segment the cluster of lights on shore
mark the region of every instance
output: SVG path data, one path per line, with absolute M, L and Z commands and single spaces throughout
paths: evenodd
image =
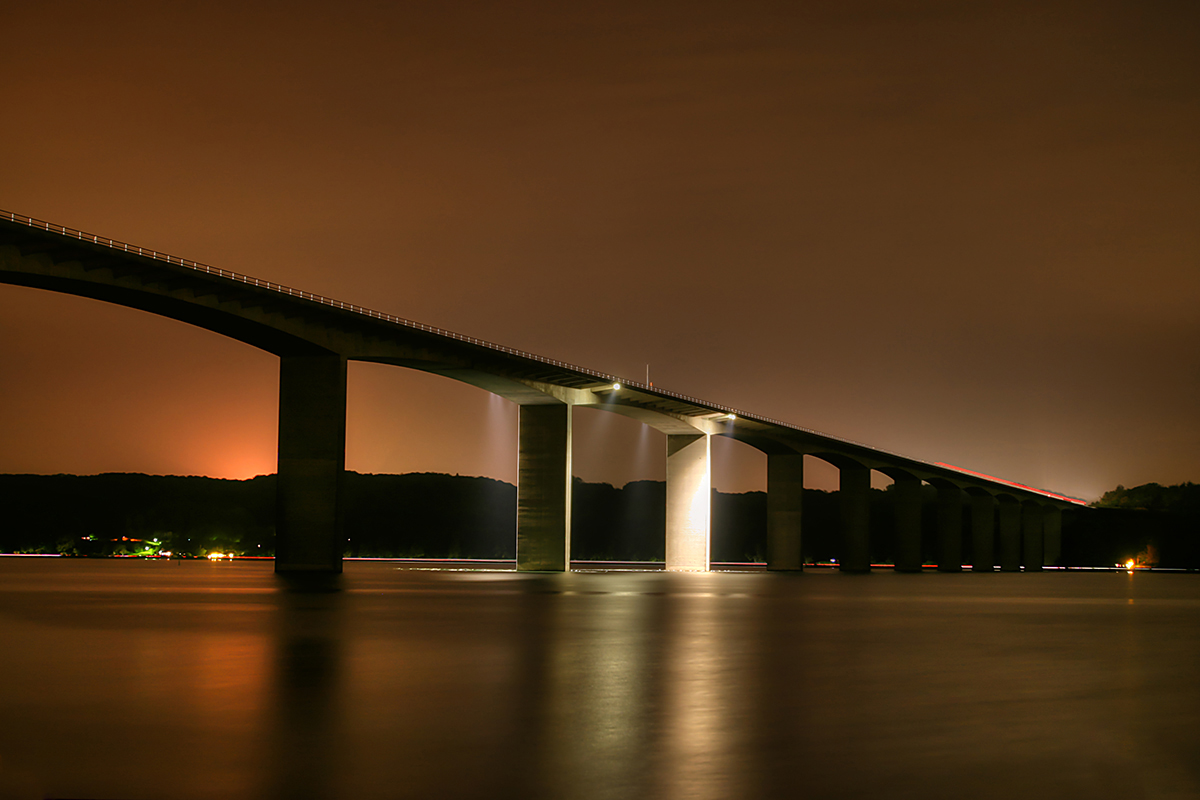
M 734 413 L 729 413 L 724 415 L 723 419 L 734 420 L 738 419 Z M 615 391 L 619 391 L 623 388 L 620 383 L 613 383 L 611 388 Z
M 162 549 L 162 542 L 156 539 L 152 539 L 147 541 L 148 548 L 145 552 L 138 554 L 144 557 L 157 558 L 164 558 L 171 559 L 174 555 L 173 551 Z M 232 552 L 210 552 L 205 556 L 209 561 L 232 560 L 238 556 Z

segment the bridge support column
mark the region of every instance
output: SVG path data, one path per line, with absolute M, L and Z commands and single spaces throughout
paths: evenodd
M 1022 517 L 1022 538 L 1024 567 L 1026 572 L 1042 570 L 1044 558 L 1042 509 L 1039 504 L 1030 502 L 1023 504 Z
M 341 573 L 345 540 L 343 528 L 343 490 L 345 466 L 345 436 L 347 363 L 344 357 L 331 354 L 314 356 L 283 356 L 280 361 L 278 460 L 276 491 L 276 544 L 275 571 L 279 573 Z
M 840 481 L 839 488 L 841 524 L 841 552 L 839 556 L 840 570 L 846 572 L 869 572 L 871 568 L 869 538 L 869 504 L 870 472 L 868 468 L 856 465 L 839 467 Z
M 518 438 L 517 571 L 566 571 L 570 564 L 570 547 L 572 451 L 571 406 L 564 404 L 519 406 Z
M 999 561 L 1001 572 L 1015 572 L 1020 571 L 1021 555 L 1021 504 L 1013 499 L 1000 498 L 998 513 L 999 527 Z
M 667 571 L 709 571 L 710 565 L 711 497 L 711 455 L 709 434 L 669 434 L 667 438 L 665 558 Z
M 1044 511 L 1043 526 L 1044 565 L 1057 565 L 1061 556 L 1061 538 L 1062 512 L 1060 508 L 1053 506 L 1047 506 Z
M 992 495 L 985 493 L 971 495 L 972 570 L 976 572 L 993 572 L 995 564 L 994 543 L 995 517 L 995 501 Z
M 938 572 L 961 572 L 962 564 L 962 491 L 954 484 L 942 483 L 937 486 L 937 518 L 939 542 Z
M 894 496 L 895 530 L 895 570 L 901 572 L 920 572 L 922 568 L 922 513 L 921 480 L 915 477 L 894 478 L 893 492 Z
M 799 571 L 803 570 L 802 541 L 803 459 L 802 454 L 767 454 L 767 569 L 774 571 Z

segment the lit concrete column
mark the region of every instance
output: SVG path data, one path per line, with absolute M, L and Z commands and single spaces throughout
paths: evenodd
M 939 545 L 938 572 L 960 572 L 962 565 L 962 492 L 956 485 L 941 482 L 937 487 L 937 521 Z
M 1020 571 L 1021 554 L 1021 503 L 1003 496 L 999 502 L 998 514 L 999 526 L 999 562 L 1001 571 L 1008 572 L 1015 572 Z
M 921 480 L 915 477 L 902 477 L 894 479 L 893 489 L 895 521 L 895 570 L 902 572 L 920 572 L 922 568 L 921 546 L 922 542 L 922 511 Z
M 995 515 L 995 501 L 992 495 L 987 493 L 972 494 L 971 503 L 972 568 L 976 572 L 992 572 L 995 566 L 994 547 Z
M 667 569 L 673 571 L 708 571 L 710 567 L 711 493 L 711 474 L 710 439 L 707 434 L 668 434 L 667 439 L 665 556 Z
M 767 569 L 778 571 L 799 571 L 803 569 L 802 546 L 803 454 L 767 454 Z
M 855 465 L 839 467 L 840 476 L 841 550 L 839 556 L 840 570 L 848 572 L 867 572 L 871 569 L 869 539 L 869 505 L 870 469 Z
M 517 567 L 518 571 L 563 571 L 569 569 L 571 508 L 572 454 L 571 407 L 565 404 L 521 405 L 519 411 L 518 456 Z
M 1042 510 L 1039 504 L 1030 502 L 1023 504 L 1021 525 L 1022 535 L 1023 564 L 1026 572 L 1035 571 L 1041 571 L 1043 566 L 1043 527 Z
M 1046 506 L 1044 510 L 1043 525 L 1044 565 L 1057 565 L 1061 555 L 1061 537 L 1062 515 L 1061 509 L 1055 506 Z
M 283 573 L 341 572 L 345 538 L 343 530 L 343 489 L 344 477 L 347 361 L 342 356 L 331 354 L 315 356 L 286 356 L 280 358 L 280 372 L 277 481 L 276 486 L 276 544 L 275 571 Z

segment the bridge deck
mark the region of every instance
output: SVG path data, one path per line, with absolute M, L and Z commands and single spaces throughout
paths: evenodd
M 280 355 L 339 354 L 347 359 L 387 363 L 440 374 L 485 388 L 524 405 L 560 401 L 604 408 L 662 425 L 675 418 L 714 434 L 734 437 L 767 452 L 811 454 L 840 465 L 850 464 L 991 493 L 1063 506 L 1082 505 L 1078 499 L 939 463 L 932 463 L 829 435 L 794 424 L 528 352 L 124 242 L 0 210 L 0 281 L 91 297 L 141 309 L 198 325 Z

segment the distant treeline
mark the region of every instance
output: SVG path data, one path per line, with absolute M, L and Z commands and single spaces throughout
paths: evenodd
M 1128 489 L 1121 485 L 1106 493 L 1088 509 L 1073 514 L 1073 528 L 1066 528 L 1068 517 L 1064 516 L 1064 563 L 1105 565 L 1133 558 L 1145 564 L 1177 568 L 1200 569 L 1200 485 L 1188 482 L 1170 486 L 1151 483 Z
M 1200 517 L 1200 485 L 1188 482 L 1179 485 L 1163 486 L 1157 483 L 1150 483 L 1128 489 L 1121 485 L 1103 495 L 1094 505 L 1094 507 L 1136 510 L 1146 510 L 1158 513 L 1167 513 L 1181 516 Z
M 106 474 L 94 476 L 0 475 L 0 552 L 57 552 L 76 555 L 132 554 L 157 549 L 185 556 L 215 552 L 273 555 L 275 476 L 238 480 L 132 474 Z M 371 475 L 346 473 L 346 554 L 351 556 L 515 558 L 516 489 L 493 479 L 439 474 Z M 1117 488 L 1092 507 L 1064 513 L 1063 565 L 1109 565 L 1142 555 L 1164 566 L 1200 567 L 1198 489 L 1193 483 L 1169 488 L 1151 484 L 1133 489 Z M 572 558 L 584 560 L 662 560 L 664 556 L 665 487 L 662 481 L 636 481 L 622 487 L 576 480 L 573 487 Z M 713 561 L 764 561 L 766 553 L 766 495 L 762 491 L 737 494 L 713 492 Z M 804 553 L 807 561 L 827 561 L 838 556 L 839 493 L 809 489 L 805 492 L 803 509 Z M 870 490 L 872 559 L 879 563 L 892 560 L 894 528 L 891 491 Z M 922 540 L 926 564 L 936 561 L 936 490 L 926 485 Z M 964 537 L 964 558 L 970 563 L 970 533 Z M 964 507 L 964 532 L 969 532 L 968 508 Z

